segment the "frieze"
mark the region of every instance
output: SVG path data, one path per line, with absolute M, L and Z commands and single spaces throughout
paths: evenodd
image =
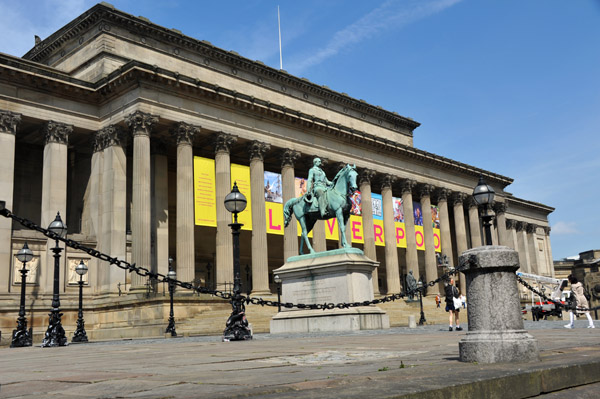
M 130 128 L 133 136 L 149 136 L 153 126 L 157 123 L 159 119 L 158 116 L 153 115 L 139 111 L 135 111 L 135 112 L 129 115 L 125 119 L 125 121 Z
M 215 149 L 215 153 L 223 152 L 230 153 L 231 148 L 234 143 L 237 142 L 237 137 L 227 133 L 221 132 L 217 132 L 213 137 L 213 142 Z
M 51 143 L 68 144 L 68 135 L 73 131 L 73 126 L 53 121 L 49 121 L 44 124 L 43 132 L 45 139 L 45 143 L 47 144 Z
M 16 130 L 18 125 L 21 121 L 21 114 L 15 113 L 8 111 L 0 111 L 0 132 L 8 133 L 16 136 Z
M 366 184 L 370 185 L 372 180 L 373 180 L 376 175 L 377 174 L 375 170 L 367 169 L 360 169 L 359 178 L 359 186 L 366 185 Z
M 254 140 L 248 146 L 249 158 L 250 160 L 257 159 L 264 162 L 264 156 L 270 148 L 269 144 Z
M 300 152 L 294 150 L 288 149 L 284 149 L 281 153 L 281 164 L 282 168 L 286 166 L 294 167 L 295 163 L 300 157 Z
M 193 145 L 193 140 L 195 135 L 200 133 L 201 129 L 200 126 L 196 126 L 183 122 L 179 122 L 171 131 L 171 135 L 175 138 L 177 145 Z

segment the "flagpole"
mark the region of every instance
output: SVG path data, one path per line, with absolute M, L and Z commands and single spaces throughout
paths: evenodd
M 282 60 L 282 54 L 281 35 L 281 30 L 280 19 L 280 15 L 279 4 L 278 6 L 278 22 L 279 40 L 280 59 L 280 67 L 281 71 L 283 69 Z

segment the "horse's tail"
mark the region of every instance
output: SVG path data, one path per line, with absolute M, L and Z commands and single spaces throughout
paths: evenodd
M 298 199 L 299 198 L 292 198 L 285 203 L 284 208 L 284 227 L 288 226 L 291 220 L 292 214 L 292 210 L 293 206 L 297 203 Z

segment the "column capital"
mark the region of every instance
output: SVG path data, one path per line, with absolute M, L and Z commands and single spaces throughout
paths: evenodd
M 104 148 L 107 148 L 111 146 L 116 146 L 125 147 L 126 145 L 127 137 L 125 132 L 121 126 L 117 125 L 110 125 L 97 132 L 103 136 L 104 144 Z
M 452 195 L 452 201 L 454 206 L 458 205 L 462 205 L 467 198 L 468 198 L 468 194 L 461 192 L 453 192 Z
M 231 148 L 236 141 L 237 143 L 237 137 L 233 135 L 227 133 L 221 132 L 217 132 L 213 137 L 213 144 L 215 149 L 215 153 L 223 152 L 230 153 Z
M 387 188 L 392 189 L 393 182 L 394 183 L 397 179 L 397 177 L 393 175 L 389 174 L 386 174 L 382 176 L 381 181 L 381 188 L 382 190 Z
M 526 228 L 527 223 L 525 222 L 520 221 L 516 221 L 516 231 L 519 232 L 524 231 Z
M 434 194 L 435 189 L 435 185 L 425 183 L 423 184 L 418 185 L 418 194 L 419 198 L 428 197 L 430 197 L 433 192 Z
M 475 200 L 475 198 L 471 195 L 469 195 L 466 200 L 469 208 L 478 208 L 479 206 L 479 205 Z
M 412 191 L 415 186 L 416 188 L 417 183 L 415 180 L 409 179 L 403 179 L 401 182 L 401 191 L 402 195 L 407 194 L 412 194 Z
M 370 185 L 372 180 L 376 175 L 376 171 L 371 169 L 360 169 L 359 172 L 359 186 L 364 184 L 368 184 Z
M 536 224 L 528 223 L 526 225 L 526 232 L 529 234 L 534 234 L 536 231 L 538 226 Z
M 541 228 L 543 228 L 546 235 L 549 236 L 551 231 L 551 227 L 549 226 L 544 226 Z
M 178 146 L 181 145 L 192 145 L 195 134 L 199 133 L 201 129 L 200 126 L 193 125 L 183 122 L 178 122 L 170 131 L 172 137 L 174 137 Z
M 166 156 L 168 153 L 168 146 L 166 142 L 164 140 L 160 139 L 153 139 L 150 143 L 150 149 L 151 155 L 161 155 Z
M 506 229 L 510 230 L 512 229 L 516 229 L 516 227 L 517 221 L 513 219 L 508 219 L 507 217 L 506 222 Z
M 270 149 L 270 145 L 256 140 L 253 140 L 248 146 L 249 158 L 250 160 L 257 159 L 261 161 L 264 161 L 264 156 L 266 152 Z
M 49 121 L 44 124 L 43 133 L 45 137 L 45 144 L 52 143 L 67 144 L 69 134 L 73 131 L 73 126 L 53 121 Z
M 508 206 L 506 202 L 502 202 L 494 201 L 494 202 L 492 207 L 495 213 L 498 214 L 506 213 Z
M 297 151 L 290 149 L 284 149 L 281 153 L 280 158 L 281 156 L 281 164 L 282 168 L 286 166 L 294 167 L 295 162 L 297 161 L 301 154 Z
M 14 135 L 16 134 L 17 125 L 21 122 L 21 114 L 15 113 L 8 111 L 4 111 L 0 110 L 0 132 L 7 133 Z
M 435 194 L 437 198 L 438 203 L 441 201 L 447 201 L 451 193 L 451 190 L 446 188 L 445 188 L 442 187 L 435 190 Z
M 126 124 L 130 127 L 132 135 L 135 136 L 141 135 L 149 137 L 152 129 L 153 125 L 157 123 L 159 119 L 158 116 L 153 115 L 139 111 L 135 111 L 135 112 L 128 115 L 125 119 Z
M 106 142 L 105 138 L 104 129 L 102 129 L 97 131 L 93 134 L 92 141 L 92 147 L 93 153 L 99 152 L 103 151 L 106 147 Z

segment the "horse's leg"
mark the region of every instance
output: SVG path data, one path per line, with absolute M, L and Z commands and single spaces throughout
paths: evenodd
M 307 215 L 303 216 L 299 219 L 298 220 L 301 226 L 302 231 L 301 236 L 302 240 L 301 241 L 305 243 L 311 254 L 315 253 L 315 252 L 311 245 L 309 239 L 308 241 L 308 236 L 306 224 L 306 219 Z
M 339 230 L 339 234 L 341 239 L 342 247 L 346 248 L 350 247 L 347 242 L 345 233 L 346 225 L 347 220 L 344 219 L 342 208 L 338 207 L 336 211 L 336 216 L 338 224 Z

